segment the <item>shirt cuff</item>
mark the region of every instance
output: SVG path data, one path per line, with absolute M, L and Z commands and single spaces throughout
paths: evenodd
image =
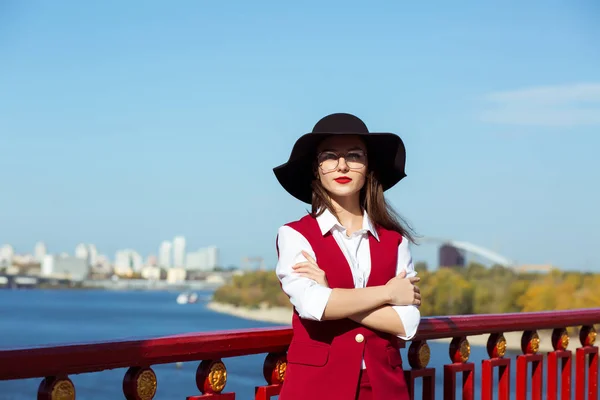
M 318 284 L 316 284 L 307 288 L 307 289 L 303 297 L 302 312 L 300 316 L 307 319 L 321 321 L 326 306 L 332 291 L 332 289 Z
M 398 335 L 398 338 L 405 340 L 410 340 L 416 335 L 419 324 L 421 319 L 419 308 L 415 306 L 393 306 L 393 308 L 397 313 L 399 317 L 403 324 L 405 331 L 405 335 Z

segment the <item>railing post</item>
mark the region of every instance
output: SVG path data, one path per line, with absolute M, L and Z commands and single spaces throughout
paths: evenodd
M 547 386 L 547 400 L 556 400 L 558 389 L 558 379 L 559 359 L 560 363 L 561 400 L 571 400 L 571 366 L 572 352 L 567 350 L 569 342 L 569 337 L 566 329 L 562 328 L 560 329 L 554 329 L 552 333 L 552 344 L 554 351 L 547 353 L 547 377 L 548 381 Z
M 259 386 L 255 387 L 255 400 L 269 400 L 271 397 L 279 395 L 285 378 L 285 374 L 287 367 L 287 362 L 286 353 L 269 353 L 265 358 L 263 366 L 263 375 L 267 383 L 267 386 Z
M 529 362 L 532 364 L 531 396 L 531 400 L 541 400 L 542 396 L 542 389 L 543 355 L 538 354 L 540 341 L 539 336 L 536 331 L 525 331 L 522 336 L 521 343 L 521 347 L 523 355 L 517 355 L 516 378 L 516 400 L 527 400 L 527 386 L 528 378 L 527 371 Z
M 404 372 L 409 394 L 410 400 L 414 400 L 414 384 L 417 377 L 422 378 L 423 400 L 434 400 L 435 396 L 435 368 L 426 368 L 430 360 L 430 349 L 426 341 L 415 341 L 411 343 L 408 352 L 408 358 L 411 369 Z
M 506 339 L 502 333 L 496 333 L 489 336 L 486 348 L 490 359 L 482 360 L 482 377 L 481 400 L 493 400 L 493 372 L 494 368 L 498 367 L 498 400 L 509 400 L 510 396 L 510 372 L 511 358 L 503 359 L 506 352 Z
M 596 338 L 596 332 L 593 326 L 585 326 L 581 328 L 579 338 L 582 347 L 576 349 L 576 400 L 585 400 L 585 383 L 586 357 L 587 363 L 588 400 L 596 400 L 598 395 L 598 347 L 594 346 Z
M 444 400 L 454 400 L 456 396 L 456 374 L 462 372 L 462 396 L 463 400 L 473 400 L 474 396 L 474 363 L 467 363 L 470 353 L 470 346 L 466 337 L 454 337 L 449 346 L 450 357 L 453 363 L 449 365 L 444 365 Z

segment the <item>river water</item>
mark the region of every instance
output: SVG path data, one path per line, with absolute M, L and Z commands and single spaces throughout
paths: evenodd
M 178 293 L 162 291 L 106 291 L 84 290 L 0 290 L 0 347 L 4 349 L 39 345 L 149 337 L 184 333 L 274 326 L 273 324 L 251 321 L 217 313 L 205 308 L 212 292 L 199 292 L 199 303 L 179 306 L 175 301 Z M 175 364 L 157 365 L 153 367 L 158 379 L 157 400 L 182 400 L 187 396 L 199 394 L 195 384 L 195 372 L 199 362 L 188 362 L 179 367 Z M 264 384 L 262 366 L 265 354 L 224 359 L 228 372 L 226 391 L 235 391 L 239 400 L 252 399 L 255 386 Z M 124 398 L 122 391 L 122 381 L 126 368 L 95 373 L 70 376 L 75 385 L 77 398 L 93 400 Z M 12 381 L 0 381 L 0 399 L 13 400 L 35 399 L 41 378 Z M 448 344 L 431 342 L 431 366 L 436 368 L 436 398 L 443 398 L 443 364 L 449 363 Z M 484 347 L 472 346 L 470 360 L 476 363 L 476 387 L 475 398 L 480 398 L 481 360 L 487 357 Z M 511 391 L 514 391 L 514 361 L 511 373 Z M 401 352 L 408 367 L 405 348 Z

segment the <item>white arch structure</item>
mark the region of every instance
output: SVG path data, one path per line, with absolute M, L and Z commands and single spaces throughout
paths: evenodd
M 497 264 L 509 267 L 514 267 L 515 263 L 511 260 L 496 253 L 492 251 L 476 245 L 472 244 L 468 242 L 443 239 L 441 238 L 426 237 L 421 240 L 424 242 L 435 242 L 452 246 L 459 249 L 478 255 L 496 264 Z

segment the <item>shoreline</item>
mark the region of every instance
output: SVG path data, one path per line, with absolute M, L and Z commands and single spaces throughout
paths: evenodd
M 228 304 L 211 301 L 206 304 L 207 308 L 215 312 L 229 315 L 249 320 L 280 324 L 287 326 L 291 326 L 292 314 L 292 310 L 284 307 L 250 309 L 242 307 L 238 307 Z M 513 332 L 505 332 L 504 336 L 507 342 L 507 350 L 521 352 L 520 347 L 522 332 L 517 331 Z M 538 333 L 540 337 L 539 353 L 543 353 L 553 351 L 551 340 L 551 330 L 539 330 Z M 489 334 L 467 336 L 470 346 L 486 347 Z M 431 342 L 450 343 L 453 338 L 432 339 Z M 570 343 L 578 343 L 578 339 L 571 337 Z

